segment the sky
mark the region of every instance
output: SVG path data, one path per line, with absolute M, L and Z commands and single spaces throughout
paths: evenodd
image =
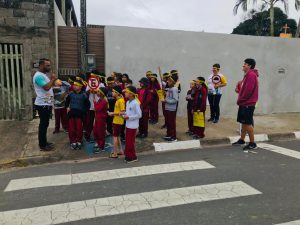
M 238 15 L 234 16 L 233 14 L 233 10 L 236 0 L 87 0 L 87 24 L 124 26 L 137 27 L 153 28 L 177 30 L 196 31 L 201 31 L 215 33 L 231 33 L 234 27 L 235 27 L 242 21 L 246 14 L 240 9 Z M 289 0 L 290 9 L 289 10 L 288 16 L 295 19 L 298 23 L 300 15 L 300 11 L 297 12 L 294 7 L 294 0 Z M 80 22 L 80 0 L 73 0 L 74 5 L 79 24 Z

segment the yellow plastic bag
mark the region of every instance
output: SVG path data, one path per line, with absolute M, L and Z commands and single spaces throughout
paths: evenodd
M 157 94 L 159 98 L 159 101 L 164 101 L 165 97 L 164 96 L 163 90 L 157 90 Z
M 205 127 L 205 122 L 204 113 L 202 112 L 194 112 L 193 115 L 193 126 L 200 127 Z

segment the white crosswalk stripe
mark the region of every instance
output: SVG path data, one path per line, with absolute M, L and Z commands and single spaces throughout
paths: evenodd
M 258 146 L 260 148 L 273 152 L 277 153 L 291 157 L 298 159 L 300 159 L 300 152 L 293 150 L 281 147 L 274 145 L 263 143 L 259 143 Z
M 279 224 L 275 224 L 278 225 L 300 225 L 300 220 L 296 220 L 298 221 L 293 221 Z
M 140 211 L 181 205 L 209 201 L 255 195 L 261 194 L 262 193 L 241 181 L 231 182 L 205 185 L 182 188 L 163 190 L 118 196 L 66 203 L 18 210 L 0 212 L 0 225 L 23 225 L 27 224 L 34 225 L 46 225 L 77 221 L 81 220 L 121 214 Z
M 216 168 L 214 166 L 204 161 L 193 161 L 191 162 L 185 162 L 166 164 L 162 164 L 147 166 L 117 169 L 113 170 L 99 171 L 83 173 L 63 175 L 48 176 L 11 180 L 5 189 L 4 192 L 36 188 L 46 187 L 53 186 L 61 186 L 86 183 L 117 179 L 150 175 L 179 172 L 182 171 L 187 171 Z

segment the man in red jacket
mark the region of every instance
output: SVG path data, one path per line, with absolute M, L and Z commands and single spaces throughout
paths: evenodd
M 236 146 L 245 145 L 245 137 L 248 133 L 250 141 L 248 145 L 243 148 L 244 151 L 247 151 L 258 148 L 254 140 L 253 114 L 255 109 L 255 106 L 258 100 L 258 90 L 259 86 L 258 81 L 258 72 L 255 68 L 256 64 L 255 60 L 249 58 L 244 61 L 243 70 L 245 74 L 244 78 L 243 78 L 238 96 L 237 104 L 239 107 L 237 121 L 242 124 L 242 130 L 240 139 L 232 145 Z

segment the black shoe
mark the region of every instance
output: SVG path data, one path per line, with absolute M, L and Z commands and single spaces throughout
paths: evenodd
M 130 163 L 137 162 L 138 161 L 137 157 L 136 159 L 128 159 L 128 157 L 125 161 L 127 162 L 125 163 Z
M 137 134 L 136 137 L 139 138 L 140 138 L 142 134 Z
M 239 140 L 233 143 L 232 142 L 232 146 L 238 146 L 245 145 L 246 144 L 244 140 L 240 139 Z
M 81 150 L 82 146 L 82 144 L 78 142 L 76 145 L 77 150 Z
M 72 143 L 70 146 L 72 150 L 76 150 L 77 148 L 77 147 L 76 143 Z
M 48 151 L 52 151 L 54 148 L 51 146 L 46 146 L 44 147 L 40 147 L 40 151 L 46 151 L 44 152 Z
M 162 139 L 169 141 L 171 138 L 171 137 L 166 136 Z
M 168 141 L 173 142 L 177 142 L 178 140 L 176 138 L 172 138 Z
M 46 146 L 54 147 L 54 143 L 48 142 L 47 141 Z
M 199 140 L 201 138 L 197 135 L 194 135 L 193 138 L 195 140 Z
M 213 123 L 218 123 L 219 121 L 219 119 L 215 119 L 214 118 Z
M 140 138 L 145 138 L 149 135 L 146 134 L 142 134 L 141 133 Z
M 209 120 L 208 118 L 208 122 L 213 122 L 214 120 L 214 118 L 210 118 Z
M 251 142 L 242 149 L 245 151 L 253 150 L 258 148 L 256 143 L 251 143 Z
M 95 149 L 94 149 L 93 153 L 95 154 L 99 154 L 100 152 L 99 148 Z

